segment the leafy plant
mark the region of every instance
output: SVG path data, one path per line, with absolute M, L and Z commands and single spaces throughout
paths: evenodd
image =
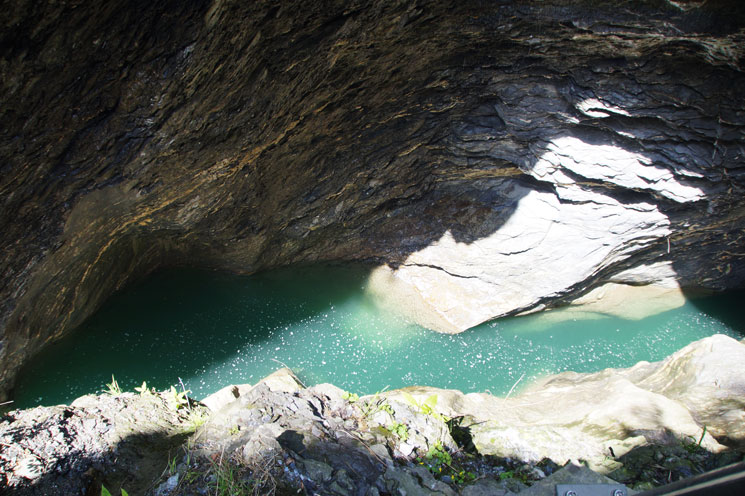
M 143 381 L 142 385 L 134 388 L 136 392 L 137 392 L 142 396 L 144 396 L 152 394 L 150 390 L 149 390 L 147 386 L 146 381 Z
M 499 477 L 500 481 L 502 481 L 508 479 L 514 478 L 514 472 L 512 471 L 506 471 L 501 473 L 500 472 Z
M 524 484 L 527 484 L 529 479 L 527 474 L 521 472 L 517 472 L 511 470 L 500 473 L 499 476 L 500 481 L 510 479 L 514 479 L 519 481 Z
M 118 396 L 122 394 L 122 390 L 121 389 L 113 374 L 112 375 L 112 379 L 111 383 L 106 383 L 107 389 L 107 393 L 113 396 Z
M 102 485 L 101 490 L 101 496 L 112 496 L 110 492 Z M 128 493 L 122 487 L 121 492 L 121 496 L 128 496 Z
M 437 403 L 438 399 L 436 394 L 430 396 L 420 403 L 412 395 L 405 391 L 401 391 L 402 395 L 407 402 L 421 413 L 430 416 L 443 422 L 448 422 L 450 418 L 437 412 L 434 409 Z
M 454 466 L 453 459 L 440 440 L 429 446 L 429 449 L 425 456 L 417 459 L 420 465 L 424 465 L 433 474 L 438 478 L 447 481 L 459 484 L 475 480 L 476 476 L 473 472 L 464 470 L 460 467 Z
M 439 465 L 448 465 L 452 462 L 452 458 L 450 454 L 446 451 L 442 444 L 442 442 L 438 440 L 433 444 L 430 447 L 425 457 L 428 460 L 434 460 Z
M 342 398 L 350 403 L 355 403 L 360 400 L 359 399 L 359 395 L 355 393 L 351 393 L 346 391 L 342 394 Z
M 416 458 L 420 465 L 426 466 L 428 470 L 437 476 L 443 476 L 443 469 L 447 474 L 447 469 L 452 461 L 451 455 L 447 452 L 440 441 L 436 441 L 434 444 L 430 445 L 429 449 L 425 456 Z
M 476 474 L 470 471 L 461 470 L 457 472 L 454 472 L 450 475 L 452 480 L 457 484 L 461 484 L 472 481 L 476 479 Z
M 205 410 L 199 408 L 195 408 L 190 411 L 188 418 L 186 422 L 186 432 L 189 433 L 195 432 L 199 427 L 206 423 L 209 417 Z
M 385 400 L 378 397 L 379 393 L 376 393 L 374 397 L 370 400 L 367 400 L 358 404 L 361 412 L 364 417 L 369 417 L 375 414 L 380 411 L 384 411 L 393 417 L 394 416 L 394 412 L 391 406 Z
M 180 392 L 172 385 L 166 394 L 166 398 L 169 404 L 172 409 L 177 410 L 185 406 L 189 406 L 189 400 L 187 394 L 191 392 L 190 390 L 185 390 Z
M 363 417 L 369 417 L 380 411 L 384 411 L 394 417 L 394 412 L 391 406 L 387 403 L 385 399 L 381 399 L 379 398 L 381 391 L 375 393 L 372 399 L 361 401 L 358 394 L 354 393 L 344 392 L 342 398 L 348 401 L 349 403 L 354 404 L 358 407 Z
M 392 425 L 388 429 L 395 435 L 403 442 L 407 440 L 409 436 L 408 429 L 408 425 L 395 421 L 394 421 Z
M 390 404 L 383 402 L 384 403 L 378 405 L 378 409 L 379 411 L 383 411 L 387 413 L 392 416 L 394 416 L 394 412 Z

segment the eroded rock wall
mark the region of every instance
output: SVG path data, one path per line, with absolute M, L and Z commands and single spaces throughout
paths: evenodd
M 664 275 L 687 287 L 722 289 L 741 285 L 745 275 L 742 250 L 745 101 L 743 6 L 737 2 L 699 5 L 685 2 L 529 2 L 244 2 L 11 2 L 0 15 L 1 201 L 0 390 L 7 390 L 24 359 L 83 320 L 111 293 L 135 278 L 165 264 L 193 264 L 247 272 L 278 265 L 315 260 L 373 260 L 390 266 L 383 278 L 418 300 L 422 321 L 442 330 L 461 330 L 485 320 L 570 300 L 608 280 L 643 284 L 659 280 L 658 271 L 632 271 L 636 267 L 665 267 Z

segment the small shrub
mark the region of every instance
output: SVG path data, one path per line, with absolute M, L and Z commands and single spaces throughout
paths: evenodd
M 142 385 L 134 388 L 136 392 L 137 392 L 142 396 L 151 395 L 152 393 L 148 388 L 146 382 L 147 381 L 143 381 Z

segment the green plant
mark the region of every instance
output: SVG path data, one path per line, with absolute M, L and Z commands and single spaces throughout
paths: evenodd
M 384 403 L 378 405 L 378 409 L 379 411 L 383 411 L 387 413 L 392 416 L 394 416 L 394 412 L 390 404 L 383 402 Z
M 442 444 L 442 442 L 438 440 L 433 444 L 430 447 L 425 457 L 428 460 L 434 460 L 439 465 L 448 465 L 452 462 L 452 458 L 450 454 L 446 451 Z
M 473 472 L 465 470 L 461 467 L 455 465 L 452 457 L 443 445 L 441 441 L 437 441 L 429 447 L 428 451 L 424 457 L 417 458 L 418 463 L 424 466 L 433 474 L 438 478 L 458 484 L 475 480 L 476 476 Z
M 142 396 L 144 396 L 152 394 L 150 390 L 149 390 L 147 386 L 146 381 L 143 381 L 142 385 L 134 388 L 136 392 L 137 392 Z
M 206 423 L 209 417 L 208 413 L 202 408 L 195 408 L 190 410 L 188 417 L 186 421 L 186 427 L 185 432 L 190 433 L 194 432 L 201 426 Z
M 221 456 L 219 462 L 213 462 L 214 478 L 210 485 L 216 496 L 242 496 L 254 493 L 254 489 L 250 483 L 242 479 L 239 470 L 227 460 L 224 464 Z
M 166 398 L 169 405 L 172 409 L 177 410 L 185 406 L 189 406 L 189 400 L 187 394 L 191 392 L 190 390 L 185 390 L 181 392 L 177 391 L 175 387 L 172 385 L 166 394 Z
M 112 379 L 111 383 L 106 383 L 107 389 L 107 393 L 113 396 L 118 396 L 122 394 L 122 390 L 121 389 L 113 374 L 112 375 Z
M 101 496 L 112 496 L 110 492 L 102 485 L 101 490 Z M 122 487 L 121 492 L 121 496 L 128 496 L 128 493 Z
M 691 454 L 693 454 L 704 449 L 701 445 L 705 436 L 708 428 L 704 425 L 701 435 L 697 442 L 694 437 L 689 435 L 681 440 L 681 443 L 684 449 Z
M 408 426 L 405 424 L 395 421 L 394 421 L 388 429 L 395 435 L 403 442 L 407 440 L 409 435 L 408 430 Z
M 472 481 L 476 479 L 476 474 L 470 471 L 461 470 L 457 472 L 454 472 L 450 475 L 452 480 L 457 484 L 461 484 Z
M 387 403 L 385 399 L 379 399 L 379 393 L 376 393 L 372 399 L 361 402 L 358 405 L 363 416 L 365 417 L 369 417 L 380 411 L 384 411 L 393 417 L 394 416 L 394 412 L 391 406 Z
M 171 476 L 175 474 L 177 470 L 177 458 L 175 455 L 171 460 L 169 457 L 168 468 L 168 472 L 169 476 Z
M 437 441 L 430 446 L 425 456 L 416 458 L 420 465 L 424 465 L 432 473 L 440 477 L 447 474 L 447 470 L 452 460 L 451 456 L 445 449 L 440 441 Z
M 359 399 L 359 395 L 355 393 L 351 393 L 346 391 L 342 394 L 342 398 L 350 403 L 355 403 L 360 400 Z
M 239 433 L 240 429 L 240 428 L 237 424 L 229 429 L 229 434 L 233 435 L 237 435 Z
M 434 409 L 437 403 L 438 399 L 436 394 L 430 396 L 420 403 L 412 395 L 405 391 L 401 391 L 402 395 L 407 402 L 421 413 L 430 416 L 443 422 L 448 422 L 450 418 L 437 412 Z
M 510 470 L 511 471 L 506 471 L 499 474 L 500 481 L 510 479 L 514 479 L 519 481 L 524 484 L 528 484 L 528 475 L 519 471 L 517 472 Z
M 198 479 L 201 475 L 201 474 L 198 470 L 194 470 L 190 469 L 188 470 L 187 470 L 183 478 L 184 483 L 187 484 L 191 484 Z

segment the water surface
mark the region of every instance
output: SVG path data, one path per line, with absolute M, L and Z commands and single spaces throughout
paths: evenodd
M 737 309 L 743 293 L 689 301 L 683 307 L 638 321 L 607 318 L 554 322 L 539 315 L 505 319 L 482 325 L 458 335 L 442 335 L 405 322 L 377 308 L 364 291 L 368 270 L 360 267 L 320 266 L 282 269 L 249 276 L 238 276 L 201 270 L 183 269 L 162 271 L 115 296 L 74 333 L 46 349 L 24 368 L 16 392 L 14 407 L 67 403 L 81 395 L 102 390 L 113 374 L 122 388 L 129 391 L 144 381 L 161 390 L 182 381 L 197 399 L 232 383 L 254 383 L 283 365 L 289 366 L 308 386 L 329 381 L 344 389 L 361 394 L 416 384 L 459 389 L 465 392 L 487 391 L 499 395 L 506 394 L 519 379 L 522 387 L 539 376 L 569 370 L 589 372 L 611 367 L 628 367 L 641 360 L 656 361 L 698 339 L 717 333 L 742 339 L 745 320 Z

